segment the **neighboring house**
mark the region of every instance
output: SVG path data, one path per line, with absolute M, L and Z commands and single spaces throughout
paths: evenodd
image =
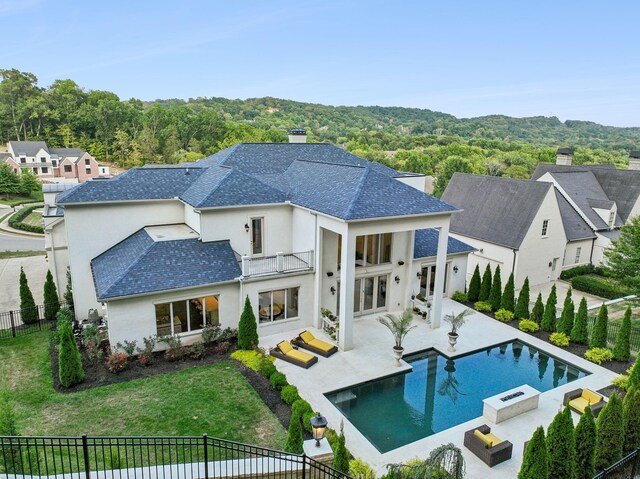
M 504 284 L 512 271 L 517 289 L 528 275 L 531 286 L 545 283 L 557 279 L 560 273 L 565 249 L 568 239 L 553 185 L 546 183 L 489 176 L 455 173 L 442 196 L 442 200 L 464 210 L 452 216 L 450 229 L 451 235 L 476 248 L 476 252 L 469 256 L 467 275 L 471 275 L 478 264 L 482 272 L 488 263 L 494 271 L 499 264 Z
M 73 283 L 76 312 L 81 319 L 91 307 L 104 311 L 112 344 L 154 335 L 181 334 L 186 342 L 197 339 L 205 323 L 236 328 L 246 295 L 252 302 L 261 335 L 322 325 L 321 308 L 329 309 L 340 317 L 339 347 L 348 351 L 360 340 L 353 335 L 353 318 L 385 311 L 398 311 L 411 306 L 411 295 L 423 290 L 432 297 L 432 327 L 439 327 L 443 295 L 465 288 L 466 256 L 473 248 L 448 238 L 449 220 L 456 208 L 402 182 L 403 174 L 353 155 L 333 145 L 303 143 L 304 131 L 296 130 L 293 144 L 238 144 L 195 163 L 173 166 L 149 166 L 132 169 L 112 179 L 87 182 L 59 195 L 57 203 L 63 210 L 69 255 L 61 255 L 58 269 L 68 257 Z M 452 253 L 447 257 L 447 241 Z
M 61 184 L 52 183 L 42 185 L 42 189 L 44 198 L 44 204 L 42 217 L 45 236 L 45 249 L 49 266 L 55 281 L 59 295 L 62 295 L 66 288 L 67 282 L 66 270 L 69 264 L 66 232 L 64 220 L 64 210 L 56 205 L 57 196 L 62 193 L 76 186 L 76 184 Z
M 0 154 L 0 161 L 6 161 L 18 174 L 27 168 L 40 178 L 52 181 L 59 179 L 75 180 L 81 182 L 101 176 L 109 177 L 109 168 L 99 164 L 89 153 L 77 148 L 49 148 L 44 141 L 12 141 L 7 144 L 8 153 Z

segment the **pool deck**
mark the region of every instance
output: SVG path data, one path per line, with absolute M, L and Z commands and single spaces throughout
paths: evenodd
M 524 442 L 529 440 L 537 427 L 542 424 L 546 429 L 558 411 L 562 409 L 563 393 L 580 387 L 598 389 L 608 386 L 616 374 L 568 352 L 479 313 L 474 313 L 461 329 L 455 353 L 448 353 L 447 323 L 434 330 L 422 320 L 415 320 L 417 328 L 409 333 L 404 341 L 405 355 L 433 347 L 446 356 L 453 357 L 517 338 L 527 343 L 591 373 L 590 375 L 541 394 L 538 408 L 495 425 L 480 417 L 383 454 L 378 451 L 325 397 L 324 393 L 410 369 L 406 362 L 399 368 L 394 366 L 392 349 L 393 341 L 390 332 L 375 319 L 379 314 L 359 318 L 355 321 L 353 349 L 344 353 L 340 351 L 329 358 L 319 357 L 318 363 L 307 370 L 277 359 L 276 367 L 287 376 L 289 382 L 297 386 L 301 396 L 326 417 L 330 427 L 337 430 L 343 420 L 347 447 L 353 455 L 370 464 L 380 476 L 385 470 L 386 464 L 404 462 L 416 458 L 425 459 L 430 451 L 442 444 L 453 443 L 461 449 L 465 458 L 468 477 L 477 478 L 490 476 L 496 479 L 511 479 L 517 476 L 522 460 Z M 464 432 L 483 424 L 488 424 L 496 435 L 513 443 L 513 455 L 510 460 L 490 468 L 462 445 Z M 260 338 L 260 347 L 271 348 L 281 340 L 294 338 L 299 329 Z M 442 314 L 459 313 L 465 306 L 445 298 Z M 323 332 L 310 328 L 317 337 L 324 338 Z M 576 413 L 572 413 L 575 425 L 580 417 Z

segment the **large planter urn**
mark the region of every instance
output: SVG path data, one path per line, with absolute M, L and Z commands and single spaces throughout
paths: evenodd
M 396 367 L 400 367 L 401 365 L 400 361 L 402 357 L 404 350 L 405 349 L 401 347 L 399 348 L 395 346 L 394 345 L 393 350 L 395 357 L 395 365 Z
M 446 351 L 455 352 L 455 348 L 456 342 L 457 344 L 458 335 L 457 333 L 453 333 L 449 332 L 448 335 L 449 346 Z

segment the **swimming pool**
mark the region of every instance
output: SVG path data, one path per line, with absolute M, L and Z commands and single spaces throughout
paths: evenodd
M 543 392 L 583 377 L 589 373 L 537 349 L 519 340 L 515 340 L 457 357 L 451 360 L 432 349 L 403 357 L 414 368 L 409 371 L 324 394 L 364 436 L 382 453 L 386 452 L 447 429 L 482 415 L 483 399 L 525 384 Z

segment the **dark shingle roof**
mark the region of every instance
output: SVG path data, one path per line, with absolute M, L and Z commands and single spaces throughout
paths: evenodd
M 167 290 L 193 287 L 231 281 L 240 276 L 241 272 L 237 259 L 228 241 L 221 241 L 204 243 L 197 239 L 183 239 L 163 241 L 154 241 L 143 228 L 92 260 L 91 265 L 98 300 L 112 299 L 118 297 L 150 293 Z
M 13 151 L 15 155 L 19 155 L 23 154 L 29 157 L 34 157 L 40 149 L 44 149 L 45 151 L 49 151 L 46 142 L 42 141 L 12 141 L 8 143 L 10 143 Z
M 434 257 L 438 254 L 437 253 L 438 238 L 439 234 L 437 230 L 432 228 L 415 230 L 414 253 L 414 259 Z M 448 239 L 447 254 L 449 255 L 453 254 L 471 252 L 477 249 L 453 237 L 449 236 Z
M 569 203 L 559 191 L 555 189 L 556 196 L 566 236 L 568 241 L 574 241 L 584 239 L 591 239 L 596 237 L 592 229 L 586 222 Z
M 547 163 L 539 163 L 533 173 L 530 179 L 536 180 L 548 172 L 568 172 L 583 171 L 606 170 L 615 170 L 615 165 L 610 164 L 594 165 L 559 165 Z
M 625 222 L 628 220 L 633 208 L 640 198 L 640 170 L 594 169 L 593 173 L 609 199 L 616 202 L 618 214 L 621 220 Z
M 51 154 L 56 154 L 63 158 L 68 157 L 81 157 L 84 153 L 84 151 L 78 148 L 52 148 L 49 150 Z
M 451 232 L 515 249 L 519 248 L 543 200 L 553 186 L 549 183 L 459 173 L 455 173 L 442 196 L 443 200 L 464 210 L 451 216 Z

